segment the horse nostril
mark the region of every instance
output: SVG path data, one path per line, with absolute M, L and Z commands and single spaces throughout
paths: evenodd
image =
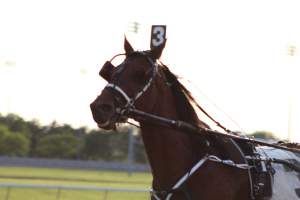
M 103 112 L 106 113 L 108 113 L 112 111 L 113 110 L 113 106 L 109 104 L 102 104 L 98 106 L 98 109 Z

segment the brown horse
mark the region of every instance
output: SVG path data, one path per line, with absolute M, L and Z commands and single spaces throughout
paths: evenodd
M 249 180 L 248 171 L 246 170 L 203 159 L 207 155 L 214 155 L 220 158 L 231 158 L 221 144 L 223 139 L 218 139 L 213 135 L 210 137 L 206 136 L 186 134 L 181 131 L 157 125 L 141 119 L 136 119 L 140 123 L 143 140 L 151 168 L 153 177 L 153 188 L 152 199 L 170 199 L 174 200 L 189 199 L 198 200 L 202 199 L 209 200 L 244 200 L 251 199 L 251 192 Z M 157 62 L 161 55 L 164 48 L 164 44 L 149 51 L 134 51 L 129 42 L 125 39 L 124 45 L 126 58 L 120 66 L 114 67 L 108 61 L 100 71 L 100 75 L 108 81 L 108 84 L 101 93 L 91 105 L 92 114 L 94 119 L 100 128 L 111 129 L 118 123 L 125 122 L 126 120 L 125 114 L 128 109 L 134 107 L 145 112 L 172 119 L 181 120 L 196 125 L 208 128 L 206 124 L 198 119 L 196 112 L 193 106 L 197 104 L 192 97 L 188 90 L 178 81 L 176 76 L 164 65 Z M 200 164 L 198 168 L 192 171 L 195 164 Z M 181 187 L 174 187 L 177 183 Z

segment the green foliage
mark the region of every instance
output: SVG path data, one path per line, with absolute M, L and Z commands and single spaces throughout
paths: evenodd
M 11 134 L 7 136 L 4 141 L 4 145 L 0 147 L 0 152 L 2 152 L 2 154 L 9 156 L 24 156 L 28 155 L 29 149 L 29 140 L 24 136 L 20 134 Z
M 19 133 L 11 132 L 8 128 L 3 125 L 0 125 L 0 155 L 13 156 L 23 156 L 27 155 L 29 151 L 30 141 L 23 135 Z
M 252 136 L 259 139 L 272 140 L 278 140 L 275 135 L 271 132 L 267 131 L 257 131 L 255 132 L 250 134 L 250 136 Z
M 0 124 L 0 140 L 3 136 L 4 137 L 10 133 L 9 128 L 8 130 L 7 126 L 3 125 Z
M 128 147 L 128 137 L 129 127 L 124 126 L 118 128 L 118 131 L 104 131 L 100 129 L 88 131 L 85 127 L 83 127 L 76 129 L 67 124 L 61 125 L 54 121 L 54 122 L 47 126 L 42 126 L 36 121 L 26 121 L 14 114 L 10 114 L 5 116 L 0 115 L 0 155 L 15 156 L 26 156 L 33 157 L 56 158 L 79 159 L 85 159 L 113 161 L 124 161 L 127 159 Z M 135 161 L 139 163 L 145 163 L 147 159 L 146 158 L 143 144 L 140 135 L 135 135 L 134 150 Z
M 100 159 L 109 161 L 112 160 L 123 160 L 127 158 L 128 135 L 127 133 L 117 133 L 113 132 L 103 133 L 99 133 L 98 131 L 94 131 L 87 135 L 85 139 L 84 152 L 84 157 L 88 159 L 92 159 L 95 160 Z
M 1 149 L 2 146 L 4 145 L 5 139 L 10 133 L 9 129 L 4 125 L 2 125 L 0 124 L 0 149 Z M 1 150 L 0 151 L 0 154 L 2 154 Z
M 62 135 L 55 134 L 53 135 L 48 135 L 40 139 L 37 146 L 37 156 L 47 158 L 76 158 L 81 147 L 81 141 L 77 138 L 74 136 L 70 134 L 66 134 Z
M 28 133 L 29 131 L 26 123 L 22 118 L 18 116 L 13 114 L 9 114 L 6 118 L 7 121 L 11 131 L 15 132 L 19 132 Z
M 46 132 L 47 130 L 47 134 L 73 134 L 74 132 L 74 130 L 70 125 L 66 124 L 62 125 L 56 124 L 58 123 L 54 121 L 54 122 L 51 123 L 49 127 L 48 125 Z
M 110 160 L 111 158 L 111 151 L 109 148 L 109 142 L 111 135 L 109 134 L 100 134 L 96 132 L 93 132 L 86 136 L 85 140 L 84 151 L 83 149 L 84 157 L 87 159 L 98 160 L 96 159 Z
M 147 158 L 146 153 L 144 149 L 144 145 L 142 141 L 141 135 L 139 133 L 136 137 L 135 148 L 136 149 L 134 153 L 135 153 L 135 161 L 138 163 L 147 163 Z

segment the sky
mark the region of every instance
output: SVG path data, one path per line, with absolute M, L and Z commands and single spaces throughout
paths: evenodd
M 0 114 L 15 113 L 29 120 L 35 119 L 44 124 L 49 124 L 54 120 L 61 124 L 70 123 L 75 127 L 86 126 L 90 128 L 97 128 L 92 118 L 89 106 L 106 84 L 98 75 L 102 64 L 116 54 L 123 52 L 124 33 L 135 49 L 144 50 L 149 49 L 151 24 L 167 24 L 167 44 L 161 60 L 177 74 L 183 77 L 183 81 L 197 98 L 200 104 L 213 116 L 230 129 L 250 132 L 261 130 L 271 131 L 284 140 L 288 136 L 289 115 L 290 117 L 291 141 L 300 142 L 300 92 L 297 88 L 300 84 L 299 74 L 300 60 L 299 50 L 300 40 L 300 2 L 296 0 L 236 0 L 160 1 L 130 0 L 126 1 L 58 0 L 0 0 Z M 130 31 L 133 21 L 139 23 L 138 34 Z M 291 56 L 290 49 L 295 50 Z

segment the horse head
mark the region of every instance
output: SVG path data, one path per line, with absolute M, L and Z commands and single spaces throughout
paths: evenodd
M 157 101 L 158 94 L 155 88 L 159 87 L 159 80 L 157 76 L 159 73 L 159 66 L 157 62 L 161 55 L 165 45 L 165 43 L 149 51 L 135 51 L 125 37 L 124 46 L 125 53 L 117 55 L 105 63 L 99 73 L 100 76 L 105 79 L 108 83 L 101 93 L 90 105 L 94 120 L 98 125 L 99 128 L 110 129 L 114 128 L 116 123 L 121 123 L 126 121 L 126 116 L 125 114 L 129 109 L 134 107 L 149 112 L 153 107 Z M 123 62 L 117 66 L 112 65 L 112 60 L 119 55 L 125 55 L 125 58 Z

